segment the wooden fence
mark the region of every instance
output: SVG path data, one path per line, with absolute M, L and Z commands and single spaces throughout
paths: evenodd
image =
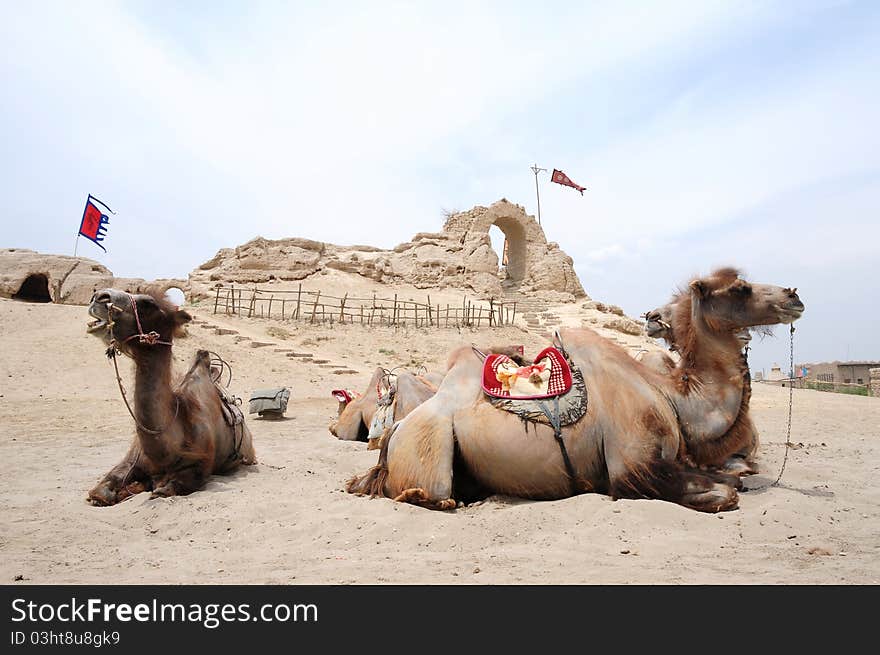
M 218 285 L 215 290 L 214 313 L 287 320 L 304 320 L 310 323 L 330 323 L 395 326 L 434 327 L 497 327 L 513 324 L 516 316 L 516 303 L 498 302 L 491 298 L 487 303 L 463 298 L 460 305 L 433 303 L 428 295 L 425 303 L 400 299 L 396 293 L 393 298 L 380 298 L 374 294 L 370 299 L 346 295 L 339 297 L 304 289 L 300 284 L 297 290 L 266 290 L 252 286 Z

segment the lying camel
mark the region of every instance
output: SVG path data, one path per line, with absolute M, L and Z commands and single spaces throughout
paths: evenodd
M 744 383 L 740 412 L 731 430 L 743 430 L 751 434 L 742 450 L 716 465 L 724 471 L 736 475 L 749 475 L 759 472 L 754 459 L 759 443 L 758 432 L 748 412 L 751 395 L 751 378 L 745 349 L 742 356 L 742 372 Z M 676 294 L 670 303 L 644 314 L 646 321 L 645 330 L 647 337 L 663 339 L 671 352 L 678 351 L 673 325 L 676 311 L 684 294 Z M 665 353 L 653 351 L 643 355 L 640 360 L 645 365 L 664 374 L 672 374 L 675 369 L 675 361 Z M 742 348 L 746 349 L 752 338 L 750 329 L 738 330 L 735 334 Z
M 416 375 L 406 371 L 392 374 L 385 369 L 377 367 L 364 393 L 358 396 L 346 400 L 340 399 L 337 420 L 329 426 L 330 433 L 342 440 L 367 441 L 369 449 L 374 449 L 377 445 L 378 439 L 368 439 L 371 425 L 379 407 L 380 392 L 386 397 L 388 388 L 392 383 L 395 389 L 392 422 L 402 419 L 435 393 L 442 379 L 442 375 L 434 373 Z
M 172 386 L 172 340 L 192 317 L 162 298 L 146 295 L 133 295 L 113 289 L 105 289 L 95 293 L 88 311 L 94 319 L 87 330 L 99 337 L 109 346 L 108 355 L 115 358 L 116 350 L 133 358 L 136 366 L 133 413 L 136 426 L 136 437 L 124 458 L 89 492 L 88 499 L 92 504 L 104 506 L 115 504 L 139 492 L 152 490 L 151 498 L 184 495 L 200 489 L 211 474 L 228 474 L 243 464 L 256 464 L 252 437 L 237 406 L 231 411 L 224 402 L 225 393 L 213 382 L 209 352 L 199 351 L 191 368 L 177 385 Z
M 457 500 L 497 493 L 536 499 L 562 498 L 585 492 L 605 493 L 615 498 L 656 498 L 708 513 L 737 508 L 739 479 L 699 467 L 724 459 L 744 446 L 742 430 L 730 431 L 739 412 L 744 389 L 740 345 L 733 332 L 751 326 L 794 322 L 805 309 L 794 289 L 748 283 L 733 269 L 722 269 L 691 283 L 673 323 L 681 356 L 673 376 L 659 374 L 631 358 L 624 349 L 587 328 L 562 330 L 560 345 L 583 375 L 588 401 L 586 413 L 575 422 L 556 431 L 543 423 L 528 422 L 489 403 L 481 385 L 483 370 L 481 359 L 470 347 L 459 348 L 450 354 L 448 371 L 437 393 L 400 422 L 384 441 L 377 465 L 361 476 L 353 477 L 345 487 L 349 493 L 380 495 L 434 509 L 455 508 Z

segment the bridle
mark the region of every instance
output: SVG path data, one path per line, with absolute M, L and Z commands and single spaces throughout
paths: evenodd
M 119 347 L 136 338 L 139 343 L 147 345 L 157 345 L 172 346 L 171 342 L 159 340 L 161 335 L 154 331 L 144 333 L 139 317 L 135 300 L 132 294 L 126 293 L 129 299 L 138 330 L 138 333 L 129 336 L 120 343 L 116 338 L 113 332 L 113 327 L 115 323 L 113 319 L 113 311 L 123 313 L 125 310 L 119 308 L 110 301 L 107 302 L 108 320 L 107 328 L 111 336 L 110 344 L 106 352 L 107 357 L 113 361 L 117 383 L 123 400 L 138 429 L 156 437 L 160 435 L 176 420 L 179 410 L 180 400 L 175 396 L 175 410 L 174 415 L 167 425 L 158 430 L 148 428 L 142 425 L 135 415 L 128 401 L 126 393 L 118 368 L 116 356 L 122 352 Z

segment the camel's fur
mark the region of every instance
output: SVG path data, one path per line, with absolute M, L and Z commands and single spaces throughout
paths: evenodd
M 524 422 L 486 402 L 480 386 L 482 362 L 468 346 L 451 353 L 449 369 L 437 393 L 396 425 L 383 447 L 377 467 L 350 481 L 346 489 L 353 493 L 373 493 L 433 508 L 449 508 L 460 496 L 455 471 L 463 469 L 487 491 L 537 499 L 561 498 L 572 494 L 572 488 L 609 494 L 616 498 L 660 498 L 702 511 L 728 510 L 737 507 L 737 481 L 729 476 L 698 468 L 706 457 L 727 457 L 741 446 L 739 435 L 726 435 L 738 415 L 743 392 L 740 347 L 732 331 L 747 326 L 794 321 L 804 309 L 793 290 L 746 283 L 730 268 L 691 283 L 687 314 L 691 319 L 674 325 L 681 337 L 681 360 L 673 377 L 655 372 L 629 356 L 626 351 L 588 328 L 562 330 L 562 344 L 584 375 L 589 400 L 587 413 L 579 422 L 561 429 L 566 449 L 574 469 L 574 486 L 568 476 L 551 427 Z
M 185 495 L 199 489 L 211 474 L 228 474 L 243 464 L 255 464 L 256 460 L 251 434 L 244 422 L 233 428 L 224 421 L 220 394 L 212 380 L 209 353 L 200 350 L 191 368 L 178 384 L 172 384 L 171 345 L 141 343 L 137 338 L 126 340 L 139 332 L 130 303 L 134 298 L 143 333 L 157 332 L 160 340 L 169 343 L 191 317 L 162 298 L 144 294 L 132 296 L 118 290 L 106 289 L 95 293 L 89 314 L 105 323 L 110 319 L 115 343 L 109 344 L 135 360 L 136 376 L 132 407 L 136 421 L 136 436 L 126 456 L 89 493 L 89 501 L 97 505 L 113 505 L 140 491 L 151 490 L 153 497 Z M 98 324 L 96 334 L 109 343 L 110 329 Z
M 749 404 L 751 396 L 751 377 L 745 353 L 743 351 L 741 363 L 743 382 L 742 397 L 739 411 L 734 422 L 729 431 L 729 442 L 740 442 L 744 445 L 723 462 L 716 461 L 711 463 L 727 472 L 739 475 L 755 474 L 759 468 L 754 460 L 759 444 L 759 438 L 757 429 L 749 415 Z M 648 337 L 665 340 L 671 352 L 679 351 L 674 324 L 683 322 L 676 319 L 677 312 L 683 312 L 686 321 L 690 307 L 683 299 L 689 297 L 688 293 L 678 292 L 669 303 L 645 314 L 646 322 L 645 330 Z M 640 359 L 644 364 L 663 374 L 672 375 L 677 368 L 673 359 L 664 353 L 647 353 Z M 750 329 L 740 329 L 735 334 L 742 347 L 746 347 L 751 340 Z

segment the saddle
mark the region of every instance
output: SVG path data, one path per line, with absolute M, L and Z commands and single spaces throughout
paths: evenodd
M 557 334 L 561 350 L 554 347 L 545 348 L 535 359 L 532 366 L 519 367 L 504 355 L 494 354 L 486 355 L 483 368 L 482 387 L 489 401 L 494 407 L 513 413 L 524 421 L 544 423 L 552 428 L 563 459 L 573 495 L 580 493 L 582 487 L 568 454 L 562 435 L 562 426 L 573 424 L 583 417 L 587 410 L 587 392 L 582 373 L 568 358 Z M 483 354 L 474 348 L 478 355 Z
M 487 395 L 497 398 L 507 398 L 525 400 L 533 400 L 558 396 L 566 393 L 572 388 L 572 378 L 571 367 L 559 350 L 554 347 L 547 347 L 535 359 L 533 365 L 519 366 L 508 356 L 499 354 L 489 354 L 484 361 L 482 387 Z
M 225 420 L 228 425 L 233 428 L 244 423 L 244 415 L 240 407 L 241 399 L 229 393 L 226 389 L 215 381 L 215 387 L 221 400 L 221 409 Z

